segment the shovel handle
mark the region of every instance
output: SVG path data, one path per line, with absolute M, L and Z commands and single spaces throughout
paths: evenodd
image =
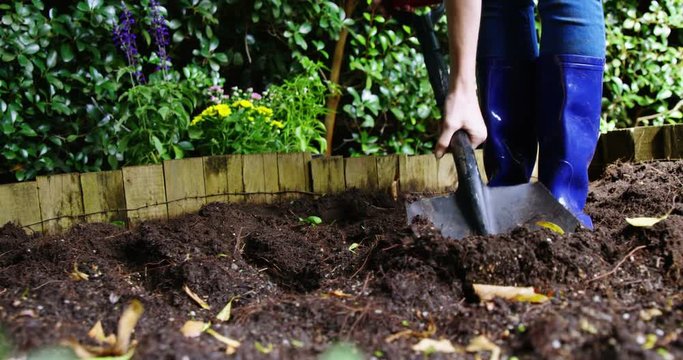
M 465 214 L 478 233 L 482 235 L 488 235 L 493 232 L 490 223 L 486 205 L 486 189 L 481 179 L 474 152 L 468 134 L 463 130 L 458 130 L 451 139 L 450 144 L 450 150 L 453 156 L 456 168 L 458 179 L 458 189 L 457 193 L 459 197 L 458 201 L 462 201 L 464 208 L 470 210 L 472 214 Z

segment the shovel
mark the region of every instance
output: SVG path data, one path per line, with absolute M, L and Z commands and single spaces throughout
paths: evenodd
M 408 221 L 412 225 L 417 217 L 428 220 L 438 229 L 444 237 L 459 239 L 472 235 L 488 235 L 505 233 L 517 227 L 526 226 L 533 228 L 558 226 L 565 232 L 574 232 L 580 225 L 579 220 L 555 199 L 543 184 L 537 182 L 510 186 L 488 187 L 483 183 L 477 165 L 475 155 L 466 131 L 459 130 L 451 138 L 449 150 L 453 155 L 458 178 L 458 187 L 455 193 L 447 195 L 420 199 L 406 205 Z M 448 88 L 448 72 L 432 25 L 445 13 L 443 4 L 428 13 L 419 15 L 409 12 L 398 11 L 393 12 L 398 20 L 414 29 L 419 40 L 432 87 L 439 107 L 443 107 Z

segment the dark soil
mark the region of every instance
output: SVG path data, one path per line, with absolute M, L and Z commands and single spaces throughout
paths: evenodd
M 133 299 L 139 299 L 146 308 L 133 336 L 138 342 L 135 359 L 225 359 L 224 346 L 212 337 L 185 338 L 178 329 L 189 319 L 210 321 L 217 332 L 242 342 L 234 358 L 313 359 L 337 341 L 358 345 L 367 358 L 407 359 L 424 357 L 410 348 L 423 336 L 450 340 L 455 346 L 466 346 L 472 338 L 482 334 L 502 348 L 503 356 L 524 359 L 683 359 L 683 161 L 612 165 L 592 186 L 587 208 L 595 223 L 595 229 L 562 236 L 552 232 L 518 229 L 507 235 L 470 238 L 456 242 L 431 233 L 417 238 L 406 224 L 403 204 L 384 195 L 349 192 L 340 195 L 267 206 L 212 203 L 196 214 L 168 221 L 147 222 L 130 232 L 108 224 L 79 225 L 60 236 L 29 236 L 11 223 L 0 228 L 0 322 L 17 357 L 73 337 L 88 344 L 87 331 L 100 319 L 107 332 L 114 332 L 122 309 Z M 471 283 L 534 287 L 539 292 L 551 295 L 551 302 L 535 304 L 498 300 L 480 304 L 472 291 Z M 669 217 L 650 228 L 635 228 L 625 223 L 625 217 L 662 215 L 670 211 Z M 234 296 L 232 319 L 222 324 L 214 319 L 217 312 Z M 183 292 L 185 284 L 213 307 L 204 311 Z M 431 354 L 430 358 L 488 358 L 488 353 Z M 321 217 L 324 223 L 313 227 L 299 220 L 313 214 Z M 77 282 L 70 277 L 75 264 L 90 280 Z M 266 355 L 255 343 L 273 347 Z M 387 341 L 387 337 L 403 331 L 403 335 Z

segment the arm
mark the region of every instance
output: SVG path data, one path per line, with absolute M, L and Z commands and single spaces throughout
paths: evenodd
M 474 148 L 486 140 L 486 129 L 478 102 L 476 91 L 476 61 L 477 43 L 481 11 L 481 0 L 446 0 L 448 27 L 450 59 L 451 65 L 450 69 L 449 90 L 444 107 L 442 129 L 435 150 L 437 157 L 441 157 L 447 151 L 451 138 L 456 131 L 462 129 L 468 133 Z

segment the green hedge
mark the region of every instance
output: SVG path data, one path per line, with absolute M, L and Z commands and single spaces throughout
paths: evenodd
M 438 115 L 415 38 L 406 27 L 371 13 L 367 2 L 361 2 L 350 15 L 343 11 L 347 1 L 257 0 L 194 0 L 162 1 L 173 41 L 168 50 L 174 65 L 169 78 L 151 78 L 152 89 L 135 88 L 127 72 L 125 57 L 112 43 L 111 31 L 121 9 L 120 0 L 96 0 L 65 2 L 35 0 L 0 4 L 0 181 L 31 179 L 38 174 L 109 169 L 128 164 L 188 156 L 207 146 L 189 133 L 189 120 L 211 104 L 205 90 L 214 84 L 226 90 L 236 87 L 261 92 L 273 84 L 304 84 L 293 77 L 308 73 L 298 59 L 310 59 L 321 84 L 329 74 L 332 54 L 343 27 L 350 30 L 339 86 L 329 88 L 342 93 L 334 144 L 335 152 L 344 154 L 419 153 L 430 152 L 438 123 Z M 627 126 L 681 122 L 680 106 L 683 82 L 683 47 L 683 0 L 644 1 L 630 0 L 605 0 L 608 28 L 608 58 L 603 107 L 603 130 Z M 149 0 L 126 2 L 138 21 L 137 29 L 139 52 L 145 57 L 154 51 L 153 35 L 149 30 Z M 158 124 L 150 127 L 159 143 L 149 134 L 138 139 L 130 135 L 140 128 L 141 117 L 159 115 Z M 320 108 L 326 91 L 316 93 L 308 104 Z M 149 75 L 154 71 L 153 58 L 140 70 Z M 144 112 L 138 104 L 139 96 L 149 97 Z M 319 125 L 312 137 L 320 144 Z M 443 22 L 437 31 L 445 43 Z M 151 147 L 131 150 L 141 143 Z M 315 109 L 308 114 L 321 114 Z

